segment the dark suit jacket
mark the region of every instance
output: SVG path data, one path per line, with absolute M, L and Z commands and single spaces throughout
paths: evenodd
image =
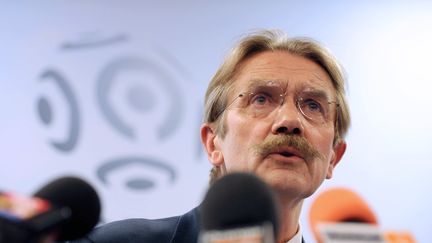
M 154 243 L 196 243 L 198 240 L 198 235 L 200 230 L 199 215 L 198 207 L 183 215 L 174 217 L 153 220 L 143 219 L 127 219 L 106 224 L 95 229 L 84 238 L 74 241 L 70 241 L 70 243 Z
M 162 219 L 151 220 L 145 219 L 127 219 L 106 224 L 93 230 L 90 234 L 83 238 L 75 241 L 71 241 L 71 243 L 144 243 L 194 243 L 198 241 L 199 225 L 199 217 L 197 207 L 184 215 Z

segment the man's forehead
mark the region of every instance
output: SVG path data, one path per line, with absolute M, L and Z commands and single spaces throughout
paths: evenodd
M 305 91 L 324 94 L 327 96 L 332 96 L 335 92 L 333 86 L 329 80 L 324 80 L 320 78 L 300 79 L 291 78 L 283 79 L 257 78 L 253 78 L 249 79 L 241 80 L 236 80 L 234 85 L 234 89 L 236 92 L 240 92 L 252 90 L 258 87 L 273 87 L 281 90 L 284 92 L 298 92 Z
M 329 86 L 329 80 L 324 79 L 316 75 L 312 75 L 309 77 L 298 79 L 296 77 L 280 78 L 270 78 L 264 77 L 252 77 L 243 81 L 238 81 L 238 86 L 250 87 L 259 86 L 277 86 L 282 87 L 286 86 L 290 84 L 296 86 L 315 86 L 325 88 L 328 86 L 332 87 L 331 83 Z
M 256 61 L 250 60 L 245 60 L 239 67 L 234 79 L 235 81 L 235 86 L 249 86 L 262 83 L 271 80 L 280 84 L 295 83 L 301 83 L 329 88 L 333 87 L 330 76 L 326 70 L 316 63 L 303 57 L 294 56 L 287 54 L 288 55 L 273 57 L 277 60 L 272 60 L 272 56 L 255 56 L 248 59 L 257 59 Z M 266 62 L 265 59 L 271 59 Z M 264 59 L 261 62 L 260 59 Z
M 311 74 L 315 74 L 319 77 L 320 76 L 326 76 L 327 72 L 323 68 L 322 66 L 315 61 L 301 55 L 295 54 L 285 51 L 279 50 L 281 51 L 265 51 L 249 56 L 240 62 L 239 66 L 237 68 L 237 73 L 241 75 L 266 73 L 270 75 L 275 72 L 279 72 L 295 74 L 300 74 L 304 73 Z

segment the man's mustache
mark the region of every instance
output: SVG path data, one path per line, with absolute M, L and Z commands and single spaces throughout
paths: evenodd
M 310 161 L 316 158 L 324 159 L 324 156 L 302 136 L 287 134 L 279 135 L 267 137 L 264 141 L 252 147 L 254 151 L 260 156 L 264 157 L 273 152 L 277 151 L 280 147 L 284 146 L 288 146 L 293 148 L 297 150 L 300 154 L 306 161 Z

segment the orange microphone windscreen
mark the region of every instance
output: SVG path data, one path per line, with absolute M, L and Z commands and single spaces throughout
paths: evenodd
M 318 223 L 330 223 L 355 222 L 373 224 L 377 225 L 377 219 L 371 208 L 367 204 L 359 195 L 351 190 L 344 188 L 333 188 L 319 194 L 311 205 L 309 213 L 309 223 L 314 235 L 318 242 L 320 242 L 320 236 L 318 228 Z

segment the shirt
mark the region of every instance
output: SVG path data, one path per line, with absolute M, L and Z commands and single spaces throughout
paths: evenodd
M 302 238 L 301 229 L 300 224 L 297 232 L 294 236 L 295 237 L 291 238 L 288 242 L 287 240 L 287 243 L 302 243 Z

